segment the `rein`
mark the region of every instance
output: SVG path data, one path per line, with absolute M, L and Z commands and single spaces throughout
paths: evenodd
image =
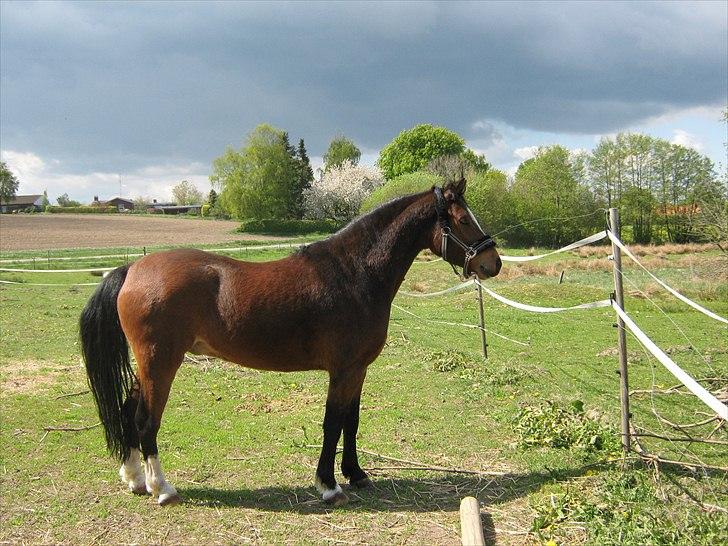
M 485 233 L 476 221 L 475 224 L 481 232 L 482 237 L 473 243 L 468 245 L 461 240 L 453 233 L 448 212 L 448 205 L 441 188 L 435 186 L 434 190 L 436 211 L 442 235 L 441 250 L 441 257 L 450 264 L 455 274 L 461 277 L 467 276 L 470 262 L 474 258 L 479 254 L 488 249 L 496 246 L 495 242 L 490 235 Z M 452 240 L 456 244 L 462 248 L 465 254 L 462 276 L 459 274 L 454 264 L 448 260 L 447 256 L 448 240 Z M 469 209 L 465 206 L 471 218 L 474 218 Z

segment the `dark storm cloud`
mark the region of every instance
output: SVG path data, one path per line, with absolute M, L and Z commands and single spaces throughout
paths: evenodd
M 245 134 L 261 121 L 287 129 L 295 139 L 304 136 L 312 154 L 321 154 L 332 135 L 341 131 L 366 147 L 379 148 L 401 130 L 422 121 L 442 124 L 478 139 L 490 119 L 517 127 L 554 132 L 598 133 L 612 131 L 669 110 L 724 102 L 727 94 L 726 4 L 722 2 L 648 4 L 545 3 L 290 4 L 4 3 L 0 25 L 2 147 L 39 153 L 93 169 L 126 169 L 158 161 L 209 161 L 230 144 L 239 145 Z

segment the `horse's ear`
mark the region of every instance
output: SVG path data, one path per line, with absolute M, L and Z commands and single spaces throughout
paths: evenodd
M 463 195 L 465 191 L 466 187 L 466 180 L 464 176 L 460 176 L 458 180 L 450 181 L 446 183 L 443 187 L 443 193 L 448 200 L 455 200 Z

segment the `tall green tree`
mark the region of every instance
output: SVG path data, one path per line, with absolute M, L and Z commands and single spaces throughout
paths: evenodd
M 508 239 L 507 228 L 518 223 L 514 207 L 513 198 L 511 194 L 507 174 L 497 169 L 490 169 L 485 172 L 478 173 L 467 183 L 466 199 L 469 206 L 483 228 L 489 233 L 493 234 L 502 232 L 506 235 L 502 238 Z
M 484 154 L 478 154 L 469 148 L 466 148 L 460 155 L 471 171 L 477 174 L 487 172 L 492 166 L 486 159 Z
M 228 213 L 237 218 L 283 218 L 290 217 L 296 195 L 296 179 L 298 172 L 297 166 L 291 155 L 291 146 L 286 144 L 287 137 L 283 131 L 267 124 L 261 124 L 248 135 L 243 147 L 239 151 L 229 147 L 224 154 L 213 161 L 213 172 L 209 179 L 220 191 L 219 202 Z
M 598 215 L 582 216 L 596 211 L 598 207 L 588 187 L 579 183 L 579 165 L 566 148 L 557 145 L 546 147 L 540 147 L 534 158 L 525 161 L 518 167 L 512 189 L 512 199 L 518 222 L 525 224 L 510 233 L 511 239 L 520 239 L 520 243 L 556 246 L 578 239 L 602 220 Z M 531 222 L 536 219 L 549 219 L 537 222 Z
M 206 202 L 212 207 L 214 207 L 217 201 L 218 197 L 218 195 L 214 188 L 212 188 L 208 194 L 207 200 Z
M 0 203 L 7 203 L 15 197 L 20 183 L 13 173 L 12 173 L 4 162 L 0 162 Z
M 465 151 L 464 140 L 454 132 L 443 127 L 438 127 L 428 124 L 422 124 L 408 130 L 403 131 L 381 150 L 378 162 L 380 168 L 387 179 L 392 179 L 403 174 L 415 172 L 424 169 L 431 160 L 444 155 L 459 155 Z
M 343 135 L 339 135 L 332 139 L 327 150 L 323 156 L 324 164 L 324 171 L 334 168 L 339 168 L 346 160 L 350 161 L 353 166 L 357 165 L 361 157 L 361 152 L 354 142 Z
M 291 215 L 299 219 L 303 217 L 305 211 L 304 200 L 304 195 L 306 190 L 310 189 L 314 179 L 314 175 L 305 145 L 304 139 L 300 138 L 295 159 L 296 163 L 296 176 L 294 188 L 294 207 Z

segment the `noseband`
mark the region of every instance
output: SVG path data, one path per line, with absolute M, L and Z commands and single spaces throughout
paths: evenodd
M 470 245 L 466 244 L 462 241 L 453 233 L 448 212 L 448 205 L 441 188 L 435 186 L 434 190 L 435 200 L 435 206 L 442 235 L 441 250 L 441 257 L 450 264 L 454 272 L 459 275 L 454 264 L 448 260 L 447 256 L 448 240 L 450 239 L 463 249 L 465 255 L 463 267 L 463 276 L 467 275 L 470 261 L 479 254 L 488 249 L 496 246 L 495 242 L 490 235 L 485 234 L 481 229 L 482 237 Z

